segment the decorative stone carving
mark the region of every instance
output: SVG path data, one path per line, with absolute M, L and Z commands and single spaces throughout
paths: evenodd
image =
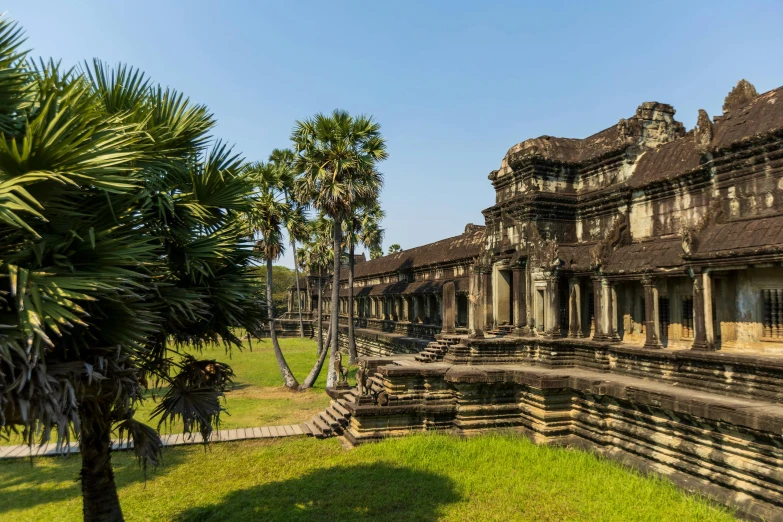
M 604 238 L 591 249 L 592 263 L 592 268 L 600 268 L 614 251 L 621 246 L 630 244 L 631 240 L 630 230 L 627 214 L 619 214 L 610 231 Z
M 683 251 L 688 257 L 697 251 L 699 243 L 699 236 L 706 226 L 718 222 L 722 217 L 723 213 L 722 206 L 720 201 L 713 201 L 703 216 L 691 224 L 682 226 L 680 231 Z
M 724 100 L 723 109 L 724 114 L 730 111 L 732 107 L 743 104 L 755 98 L 758 94 L 755 88 L 751 83 L 744 79 L 742 79 L 737 84 L 729 93 Z
M 337 374 L 337 387 L 343 387 L 347 386 L 347 381 L 348 369 L 342 365 L 342 353 L 338 351 L 335 355 L 335 371 Z
M 388 393 L 384 390 L 382 390 L 375 395 L 375 401 L 378 406 L 387 406 L 390 402 Z
M 368 395 L 369 391 L 367 386 L 368 378 L 366 364 L 361 361 L 356 374 L 357 387 L 357 391 L 360 396 L 364 396 Z
M 533 222 L 526 225 L 527 237 L 530 248 L 530 263 L 534 266 L 547 270 L 561 266 L 563 262 L 559 257 L 559 248 L 557 240 L 544 239 L 540 235 L 537 227 Z
M 678 138 L 685 134 L 684 126 L 679 122 L 674 119 L 675 110 L 671 105 L 655 102 L 645 102 L 637 108 L 636 116 L 636 120 L 642 128 L 642 142 L 646 147 L 657 148 Z
M 697 124 L 694 130 L 694 134 L 696 139 L 697 147 L 699 147 L 700 151 L 704 152 L 711 142 L 713 135 L 713 124 L 705 110 L 699 108 L 698 115 Z

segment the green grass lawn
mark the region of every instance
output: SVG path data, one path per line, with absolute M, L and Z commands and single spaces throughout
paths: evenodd
M 226 414 L 221 415 L 221 429 L 301 423 L 328 406 L 329 398 L 324 392 L 326 372 L 324 367 L 313 389 L 303 392 L 293 392 L 282 386 L 282 378 L 276 363 L 270 339 L 252 341 L 250 348 L 246 341 L 242 350 L 233 349 L 229 355 L 222 346 L 207 347 L 200 354 L 190 351 L 200 358 L 209 358 L 228 363 L 236 374 L 234 389 L 226 393 Z M 317 345 L 313 339 L 281 338 L 280 344 L 291 370 L 300 382 L 307 376 L 316 359 Z M 154 399 L 145 401 L 136 414 L 138 419 L 149 422 L 149 416 L 157 403 Z M 177 433 L 182 431 L 180 424 L 164 427 L 163 432 Z
M 324 391 L 326 372 L 324 367 L 313 389 L 303 392 L 293 392 L 282 386 L 282 379 L 276 363 L 270 339 L 252 341 L 251 345 L 245 342 L 242 350 L 234 349 L 228 354 L 223 346 L 206 347 L 200 354 L 193 350 L 189 351 L 200 358 L 213 359 L 230 364 L 236 375 L 234 389 L 226 393 L 225 406 L 227 410 L 221 417 L 220 429 L 228 429 L 300 423 L 327 407 L 330 401 Z M 312 339 L 284 338 L 279 341 L 286 359 L 295 375 L 301 382 L 309 372 L 316 359 L 317 344 Z M 157 421 L 149 417 L 157 402 L 152 396 L 138 407 L 136 418 L 157 427 Z M 178 433 L 182 431 L 181 423 L 162 427 L 161 433 Z M 21 436 L 12 435 L 8 439 L 0 440 L 0 445 L 22 444 Z
M 681 491 L 665 480 L 633 473 L 617 464 L 580 451 L 536 446 L 520 437 L 485 436 L 465 440 L 445 436 L 419 435 L 345 450 L 336 439 L 319 440 L 304 438 L 214 444 L 205 451 L 202 447 L 181 447 L 166 449 L 166 465 L 148 473 L 147 480 L 128 452 L 113 455 L 120 498 L 127 520 L 221 521 L 225 520 L 318 521 L 352 520 L 397 521 L 413 520 L 648 521 L 734 521 L 731 513 Z M 41 458 L 34 461 L 0 461 L 0 521 L 80 520 L 79 459 Z

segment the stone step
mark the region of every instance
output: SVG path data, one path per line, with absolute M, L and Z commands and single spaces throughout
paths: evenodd
M 344 415 L 339 412 L 332 406 L 331 406 L 326 409 L 325 413 L 338 424 L 338 428 L 342 428 L 348 424 L 348 422 Z
M 319 413 L 319 418 L 325 423 L 334 431 L 340 428 L 340 423 L 327 412 L 329 410 Z
M 315 434 L 316 437 L 321 438 L 331 437 L 333 435 L 333 431 L 330 425 L 323 420 L 320 415 L 316 415 L 312 420 L 313 425 L 317 428 L 317 432 Z
M 308 436 L 315 436 L 321 434 L 320 430 L 314 425 L 312 421 L 306 421 L 302 424 L 304 433 Z
M 350 417 L 350 411 L 337 401 L 333 401 L 331 405 L 331 407 L 335 409 L 338 413 L 344 417 Z
M 373 376 L 368 379 L 368 383 L 371 385 L 376 385 L 383 388 L 384 386 L 383 380 L 384 379 Z

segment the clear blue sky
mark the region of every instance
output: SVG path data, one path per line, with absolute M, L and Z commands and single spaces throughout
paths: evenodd
M 92 57 L 139 66 L 160 84 L 172 86 L 211 108 L 218 120 L 217 136 L 232 143 L 250 160 L 264 159 L 274 147 L 286 147 L 293 121 L 335 108 L 374 115 L 382 125 L 391 158 L 380 166 L 387 180 L 381 201 L 387 213 L 385 244 L 398 243 L 408 248 L 461 233 L 466 222 L 483 223 L 481 210 L 493 204 L 495 197 L 486 175 L 498 166 L 509 146 L 539 134 L 583 138 L 630 116 L 643 100 L 672 103 L 688 129 L 693 127 L 699 107 L 719 115 L 724 96 L 740 78 L 747 78 L 761 92 L 783 85 L 783 1 L 705 2 L 423 2 L 255 2 L 56 0 L 11 0 L 4 9 L 25 27 L 34 56 L 55 57 L 70 65 Z M 292 264 L 288 253 L 281 263 Z

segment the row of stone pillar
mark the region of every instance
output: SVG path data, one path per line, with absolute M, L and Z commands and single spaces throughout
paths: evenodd
M 694 340 L 692 348 L 696 350 L 715 350 L 715 327 L 713 319 L 712 278 L 709 270 L 695 271 L 693 277 L 693 303 L 694 325 Z M 645 348 L 655 349 L 662 348 L 660 327 L 658 290 L 654 280 L 649 278 L 642 280 L 645 299 L 645 323 L 646 333 Z
M 430 323 L 437 322 L 440 317 L 438 313 L 441 307 L 441 297 L 434 294 L 427 294 L 420 296 L 409 295 L 375 296 L 355 298 L 354 317 L 363 318 L 369 318 L 382 320 L 405 321 L 420 323 Z M 348 298 L 341 298 L 340 314 L 347 314 L 348 306 L 347 307 Z M 328 300 L 326 300 L 327 306 L 328 310 Z
M 705 350 L 715 350 L 715 328 L 712 311 L 712 281 L 708 269 L 694 274 L 693 286 L 694 320 L 694 349 Z M 593 340 L 609 342 L 619 341 L 617 310 L 617 294 L 614 282 L 605 277 L 594 277 L 592 281 L 594 306 Z M 469 309 L 470 332 L 473 337 L 483 337 L 484 329 L 493 323 L 491 270 L 481 267 L 474 266 L 470 276 Z M 646 333 L 645 348 L 662 348 L 659 312 L 659 295 L 655 280 L 646 277 L 642 282 L 645 304 L 645 316 L 644 320 Z M 543 325 L 537 326 L 546 338 L 561 338 L 560 297 L 560 278 L 555 274 L 545 279 L 544 294 L 544 305 L 546 309 Z M 530 335 L 530 319 L 527 306 L 527 273 L 523 267 L 512 267 L 514 333 L 521 335 Z M 568 321 L 567 334 L 569 338 L 583 338 L 590 325 L 583 324 L 583 318 L 588 319 L 582 310 L 582 285 L 577 277 L 568 280 Z M 444 287 L 444 332 L 453 332 L 453 314 L 445 310 L 456 310 L 453 291 Z
M 306 312 L 312 309 L 311 299 L 307 288 L 302 287 L 300 290 L 300 295 L 299 299 L 302 311 Z M 296 296 L 296 289 L 294 288 L 288 291 L 287 306 L 288 312 L 296 312 L 300 309 L 297 307 Z

